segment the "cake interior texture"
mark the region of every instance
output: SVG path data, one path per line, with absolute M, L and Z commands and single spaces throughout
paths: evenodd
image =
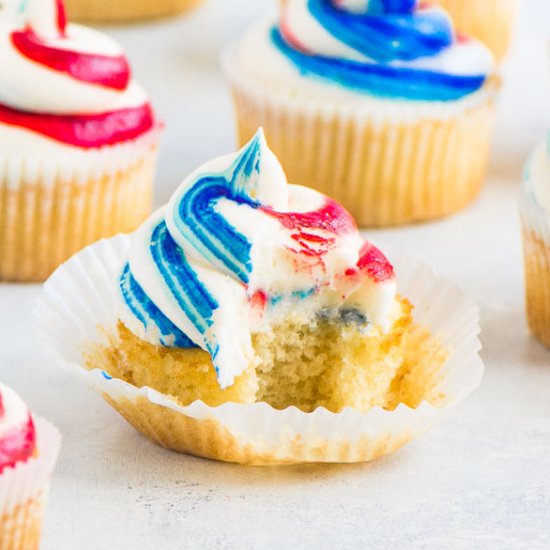
M 265 402 L 278 409 L 294 406 L 308 413 L 321 406 L 335 413 L 347 407 L 365 412 L 376 405 L 391 411 L 401 403 L 415 409 L 424 399 L 435 405 L 446 397 L 436 391 L 447 352 L 435 336 L 414 321 L 411 304 L 400 297 L 392 329 L 385 333 L 371 326 L 367 331 L 364 326 L 345 316 L 335 319 L 319 316 L 306 320 L 289 315 L 264 331 L 253 335 L 253 346 L 256 356 L 255 364 L 251 365 L 226 389 L 220 388 L 209 354 L 201 349 L 174 349 L 153 345 L 140 339 L 119 322 L 109 344 L 88 353 L 87 364 L 89 369 L 99 368 L 115 378 L 122 379 L 138 387 L 148 386 L 173 398 L 183 406 L 200 399 L 212 407 L 228 402 L 246 403 Z

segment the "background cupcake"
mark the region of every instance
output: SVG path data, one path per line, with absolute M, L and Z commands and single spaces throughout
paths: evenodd
M 536 148 L 527 166 L 521 196 L 521 212 L 523 228 L 527 313 L 529 326 L 534 335 L 550 348 L 550 165 L 549 146 L 548 141 Z
M 487 49 L 478 42 L 455 38 L 450 19 L 440 8 L 422 7 L 409 0 L 375 3 L 289 0 L 282 3 L 279 19 L 258 23 L 225 55 L 224 64 L 232 89 L 236 108 L 239 140 L 244 144 L 260 125 L 292 181 L 314 186 L 344 203 L 361 225 L 382 226 L 434 218 L 455 212 L 473 200 L 479 191 L 485 177 L 497 84 L 491 79 L 492 59 Z
M 508 50 L 517 13 L 519 0 L 437 0 L 437 3 L 446 9 L 455 23 L 458 32 L 478 39 L 485 43 L 492 51 L 497 61 L 501 61 Z
M 76 19 L 97 22 L 132 22 L 147 19 L 164 17 L 187 11 L 200 4 L 203 0 L 66 0 L 67 8 L 70 16 Z
M 54 0 L 33 0 L 23 3 L 11 0 L 0 12 L 0 42 L 3 51 L 0 90 L 0 280 L 33 281 L 43 280 L 62 262 L 83 246 L 99 238 L 134 229 L 149 214 L 159 128 L 148 99 L 141 87 L 132 80 L 128 63 L 119 46 L 106 36 L 83 27 L 66 24 L 62 2 Z
M 60 437 L 56 429 L 44 420 L 34 417 L 21 399 L 14 391 L 0 383 L 0 549 L 5 550 L 38 550 L 40 543 L 42 518 L 51 476 L 59 451 Z

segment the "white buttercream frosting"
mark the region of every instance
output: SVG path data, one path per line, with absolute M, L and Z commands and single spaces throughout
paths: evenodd
M 222 387 L 226 387 L 254 361 L 250 335 L 265 330 L 276 320 L 297 312 L 306 320 L 321 314 L 330 316 L 352 311 L 351 317 L 361 319 L 365 330 L 375 327 L 385 330 L 389 328 L 395 302 L 396 288 L 392 267 L 380 252 L 361 237 L 351 217 L 339 204 L 308 188 L 288 184 L 282 168 L 260 133 L 240 152 L 206 163 L 184 180 L 167 205 L 152 216 L 134 235 L 128 264 L 122 277 L 120 318 L 136 335 L 156 345 L 187 347 L 176 341 L 186 339 L 211 353 Z M 128 278 L 129 273 L 140 289 Z

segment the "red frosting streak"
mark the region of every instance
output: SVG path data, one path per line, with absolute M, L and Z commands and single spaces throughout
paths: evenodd
M 65 33 L 67 21 L 65 8 L 63 0 L 56 0 L 57 18 L 57 26 L 61 36 L 65 36 Z
M 262 290 L 258 290 L 251 296 L 250 296 L 249 300 L 251 304 L 253 307 L 257 307 L 262 310 L 266 307 L 267 302 L 268 298 L 266 293 Z
M 285 228 L 293 230 L 312 229 L 319 229 L 337 235 L 347 234 L 358 229 L 351 215 L 346 211 L 344 207 L 337 202 L 327 197 L 325 203 L 322 207 L 314 211 L 300 213 L 292 212 L 278 212 L 269 208 L 263 208 L 264 212 L 278 219 Z M 316 235 L 315 238 L 323 238 Z
M 17 427 L 0 438 L 0 474 L 5 468 L 14 467 L 17 463 L 26 461 L 33 455 L 36 448 L 36 433 L 34 423 L 30 414 L 28 420 L 23 426 Z
M 300 247 L 297 253 L 306 256 L 321 257 L 327 253 L 336 243 L 334 236 L 346 234 L 357 229 L 355 222 L 349 213 L 337 202 L 327 198 L 325 203 L 319 210 L 302 213 L 291 213 L 278 212 L 268 208 L 263 209 L 265 213 L 274 217 L 287 229 L 293 231 L 291 238 L 297 242 Z M 324 236 L 310 231 L 319 230 L 329 234 Z
M 360 257 L 357 263 L 357 267 L 360 272 L 365 272 L 375 283 L 381 283 L 390 280 L 394 278 L 394 272 L 393 267 L 381 251 L 369 242 L 365 242 L 360 252 Z M 345 274 L 350 276 L 355 274 L 357 270 L 348 270 Z
M 280 31 L 285 40 L 294 48 L 305 53 L 311 53 L 308 49 L 296 36 L 292 31 L 288 22 L 287 16 L 285 11 L 283 11 L 280 21 L 279 26 Z
M 27 129 L 43 135 L 62 143 L 82 148 L 96 148 L 109 145 L 113 145 L 137 138 L 152 129 L 155 123 L 151 106 L 148 103 L 138 107 L 123 109 L 111 112 L 89 115 L 53 115 L 20 111 L 0 104 L 0 123 L 11 125 Z
M 41 38 L 37 36 L 30 27 L 22 31 L 13 32 L 11 36 L 12 43 L 19 52 L 30 60 L 59 72 L 67 74 L 77 80 L 119 90 L 127 89 L 130 79 L 130 69 L 127 59 L 122 55 L 113 57 L 109 56 L 76 52 L 52 47 L 46 44 Z M 64 14 L 62 10 L 58 12 L 60 29 L 64 27 Z

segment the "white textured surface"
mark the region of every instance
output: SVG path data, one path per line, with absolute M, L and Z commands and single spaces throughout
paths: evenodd
M 39 287 L 0 286 L 0 378 L 20 392 L 35 411 L 56 423 L 64 434 L 64 444 L 50 499 L 43 550 L 227 548 L 549 548 L 550 540 L 550 353 L 530 339 L 525 328 L 519 233 L 516 198 L 523 161 L 549 128 L 550 97 L 547 54 L 550 25 L 550 6 L 547 0 L 526 0 L 520 31 L 507 71 L 508 83 L 503 95 L 490 183 L 477 204 L 455 218 L 429 225 L 372 233 L 372 237 L 427 261 L 477 299 L 483 307 L 483 355 L 489 368 L 481 389 L 454 411 L 449 421 L 391 457 L 369 465 L 283 469 L 243 468 L 177 455 L 157 448 L 136 433 L 90 390 L 43 359 L 30 334 L 31 310 Z M 216 47 L 263 9 L 259 0 L 212 0 L 209 6 L 189 18 L 144 27 L 110 30 L 128 49 L 139 77 L 149 88 L 168 124 L 162 156 L 157 198 L 163 202 L 182 177 L 201 162 L 234 148 L 229 101 L 216 68 Z

